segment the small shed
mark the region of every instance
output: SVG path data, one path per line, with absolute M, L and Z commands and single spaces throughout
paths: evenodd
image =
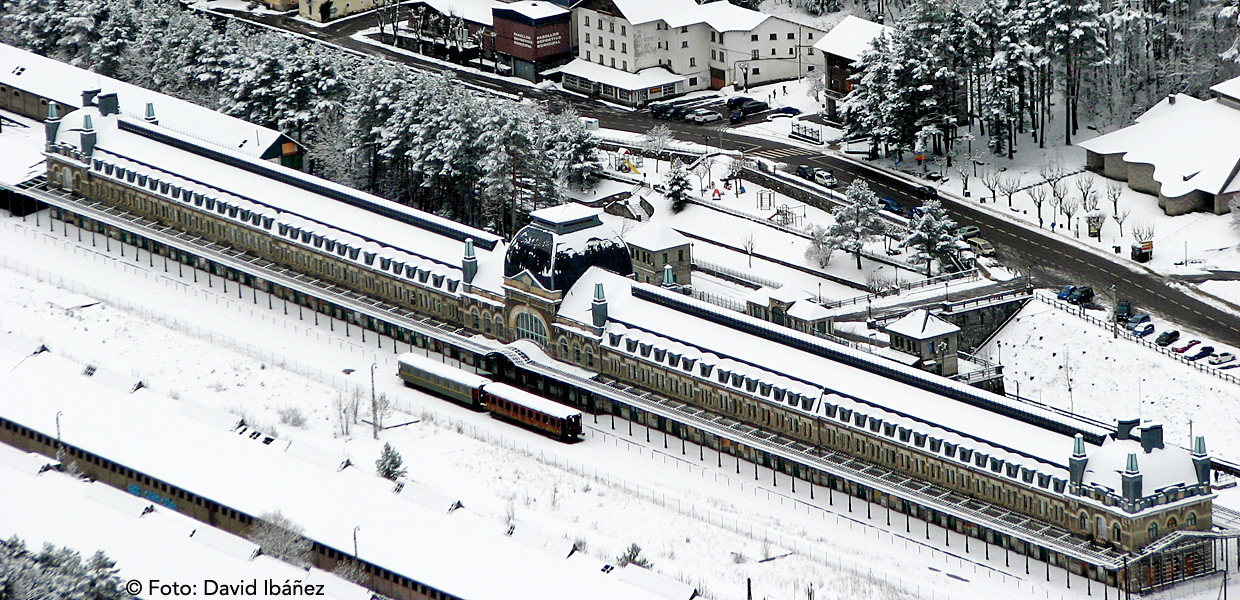
M 945 376 L 952 376 L 958 373 L 957 352 L 961 328 L 932 314 L 924 309 L 917 309 L 885 327 L 891 341 L 891 348 L 919 358 L 917 366 L 924 370 Z

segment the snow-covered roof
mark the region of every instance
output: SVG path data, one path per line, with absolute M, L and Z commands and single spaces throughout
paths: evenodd
M 568 14 L 570 11 L 547 0 L 522 0 L 504 4 L 496 8 L 514 11 L 532 19 L 539 19 L 559 15 Z
M 1219 95 L 1227 97 L 1233 100 L 1240 101 L 1240 76 L 1232 79 L 1222 82 L 1211 87 L 1210 89 Z
M 652 67 L 633 73 L 608 67 L 578 58 L 559 69 L 561 73 L 572 75 L 580 78 L 613 86 L 625 90 L 637 90 L 673 84 L 687 80 L 684 76 L 673 74 L 663 67 Z
M 870 49 L 873 40 L 883 34 L 889 35 L 895 30 L 888 26 L 872 22 L 855 16 L 849 15 L 818 40 L 813 47 L 827 54 L 833 54 L 854 61 L 858 60 L 865 51 Z
M 918 340 L 925 340 L 960 332 L 960 328 L 930 313 L 924 309 L 918 309 L 887 325 L 886 330 L 890 333 L 894 333 Z
M 0 162 L 0 182 L 16 185 L 46 174 L 44 152 L 44 136 L 43 127 L 38 123 L 22 116 L 12 113 L 0 111 L 7 119 L 11 119 L 27 127 L 21 127 L 5 124 L 0 130 L 0 156 L 5 157 Z
M 1142 475 L 1142 494 L 1148 496 L 1163 488 L 1179 485 L 1191 486 L 1197 484 L 1197 477 L 1189 450 L 1173 445 L 1152 449 L 1150 453 L 1145 453 L 1138 439 L 1117 440 L 1108 437 L 1100 447 L 1087 447 L 1087 463 L 1083 483 L 1087 485 L 1097 484 L 1118 493 L 1122 490 L 1121 473 L 1126 469 L 1128 454 L 1136 454 L 1139 470 Z
M 0 344 L 0 365 L 21 364 L 0 372 L 0 416 L 49 437 L 56 436 L 56 416 L 59 411 L 62 441 L 254 517 L 276 510 L 305 529 L 305 535 L 323 545 L 351 554 L 356 526 L 359 558 L 457 597 L 478 600 L 564 600 L 584 598 L 599 600 L 666 600 L 661 596 L 596 569 L 584 569 L 576 562 L 534 551 L 504 535 L 506 526 L 462 508 L 449 513 L 427 509 L 394 493 L 392 483 L 360 469 L 328 470 L 289 455 L 280 444 L 266 445 L 178 414 L 178 402 L 144 389 L 128 394 L 101 387 L 81 373 L 83 366 L 47 352 L 21 359 L 20 354 Z M 5 511 L 0 511 L 0 523 L 19 518 L 6 496 Z M 486 565 L 486 576 L 479 576 L 479 564 Z
M 593 208 L 576 202 L 568 202 L 563 204 L 536 210 L 530 213 L 530 217 L 534 220 L 557 225 L 567 224 L 588 219 L 596 219 L 602 213 L 601 209 Z
M 776 382 L 785 389 L 814 399 L 825 390 L 840 396 L 839 403 L 893 422 L 901 422 L 920 431 L 932 429 L 945 439 L 957 439 L 962 445 L 1061 477 L 1072 450 L 1072 437 L 841 362 L 834 361 L 788 345 L 707 320 L 699 315 L 634 296 L 634 288 L 658 289 L 591 268 L 565 296 L 558 314 L 581 323 L 590 323 L 594 283 L 603 283 L 608 304 L 609 322 L 604 342 L 610 345 L 610 334 L 616 333 L 682 356 L 715 364 L 752 378 Z M 910 377 L 931 378 L 936 382 L 1008 406 L 1013 402 L 999 396 L 884 360 L 882 364 Z M 728 312 L 729 316 L 755 328 L 769 328 L 808 344 L 829 344 L 823 340 L 747 316 Z M 1018 410 L 1059 423 L 1065 418 L 1033 406 L 1019 405 Z M 881 360 L 841 346 L 839 352 L 870 362 Z M 1072 426 L 1101 435 L 1101 428 L 1073 421 Z M 683 302 L 710 312 L 716 308 L 684 297 Z M 624 352 L 624 343 L 612 349 Z
M 1177 93 L 1163 99 L 1135 119 L 1136 122 L 1141 122 L 1162 116 L 1168 112 L 1173 111 L 1186 105 L 1199 103 L 1203 101 L 1183 93 Z
M 250 223 L 242 216 L 241 226 L 264 229 L 269 234 L 284 236 L 297 230 L 303 234 L 296 241 L 306 247 L 346 257 L 345 247 L 360 250 L 346 256 L 359 264 L 409 278 L 418 277 L 419 282 L 437 287 L 447 285 L 452 294 L 461 278 L 459 267 L 467 238 L 473 239 L 480 264 L 503 255 L 503 244 L 494 235 L 372 195 L 264 161 L 218 149 L 204 153 L 198 142 L 157 126 L 117 116 L 101 117 L 96 107 L 80 109 L 62 118 L 56 143 L 81 148 L 80 128 L 90 115 L 97 139 L 91 168 L 96 176 L 126 181 L 126 185 L 153 180 L 169 184 L 169 189 L 157 193 L 166 194 L 174 187 L 187 193 L 181 197 L 183 205 L 211 211 L 211 207 L 188 203 L 189 194 L 200 194 L 217 206 L 221 203 L 272 220 L 268 223 Z M 328 249 L 323 240 L 330 240 L 337 250 Z M 485 250 L 487 245 L 494 246 L 495 252 Z M 279 233 L 272 227 L 279 223 Z
M 496 0 L 418 0 L 419 3 L 425 4 L 441 14 L 461 17 L 466 21 L 484 25 L 488 27 L 493 25 L 492 10 L 498 8 L 508 8 L 509 4 Z
M 786 312 L 791 317 L 804 321 L 815 321 L 827 318 L 831 315 L 830 311 L 815 302 L 808 299 L 797 300 Z
M 671 228 L 652 221 L 649 221 L 636 227 L 625 233 L 623 238 L 626 243 L 649 251 L 659 251 L 684 245 L 689 244 L 691 240 L 679 232 Z
M 103 93 L 116 92 L 121 113 L 139 119 L 145 117 L 146 103 L 152 103 L 157 118 L 163 127 L 251 157 L 270 158 L 280 156 L 280 145 L 291 140 L 280 133 L 204 107 L 98 74 L 4 44 L 0 44 L 0 84 L 25 90 L 69 107 L 82 108 L 82 91 L 100 89 Z
M 100 482 L 85 481 L 56 471 L 38 472 L 42 466 L 55 461 L 45 456 L 25 453 L 11 446 L 0 444 L 0 497 L 4 497 L 4 510 L 0 511 L 0 539 L 21 538 L 29 549 L 38 550 L 45 543 L 69 547 L 88 557 L 99 549 L 118 565 L 121 580 L 201 582 L 205 579 L 234 582 L 258 579 L 294 580 L 323 585 L 323 598 L 343 600 L 369 600 L 371 591 L 314 567 L 307 571 L 274 558 L 257 554 L 258 546 L 249 540 L 212 527 L 147 500 Z M 140 593 L 137 597 L 155 597 Z
M 1101 155 L 1122 154 L 1124 162 L 1149 164 L 1154 166 L 1153 179 L 1161 184 L 1161 193 L 1164 197 L 1175 198 L 1197 190 L 1211 194 L 1219 194 L 1234 185 L 1240 160 L 1240 146 L 1235 141 L 1240 138 L 1240 109 L 1224 103 L 1217 98 L 1205 101 L 1180 103 L 1163 108 L 1160 114 L 1127 127 L 1077 144 L 1084 149 Z

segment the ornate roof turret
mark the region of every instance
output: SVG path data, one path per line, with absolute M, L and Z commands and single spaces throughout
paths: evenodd
M 531 212 L 532 223 L 518 231 L 505 254 L 504 276 L 512 278 L 526 271 L 542 287 L 548 291 L 565 292 L 593 265 L 624 276 L 632 274 L 632 264 L 626 244 L 599 219 L 600 210 L 573 203 Z

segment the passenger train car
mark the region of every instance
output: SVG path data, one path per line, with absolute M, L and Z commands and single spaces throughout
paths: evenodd
M 485 377 L 456 368 L 422 355 L 406 353 L 399 357 L 398 373 L 407 385 L 435 393 L 463 404 L 475 410 L 488 410 L 493 418 L 515 422 L 565 442 L 579 441 L 582 432 L 582 413 L 553 401 L 502 383 L 495 382 Z

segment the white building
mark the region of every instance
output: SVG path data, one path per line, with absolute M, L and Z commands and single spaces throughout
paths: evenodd
M 578 46 L 576 59 L 561 70 L 566 88 L 633 105 L 700 89 L 717 89 L 733 84 L 739 88 L 782 80 L 794 79 L 815 70 L 814 43 L 824 34 L 822 30 L 720 1 L 702 5 L 690 0 L 586 0 L 574 9 L 574 24 Z

